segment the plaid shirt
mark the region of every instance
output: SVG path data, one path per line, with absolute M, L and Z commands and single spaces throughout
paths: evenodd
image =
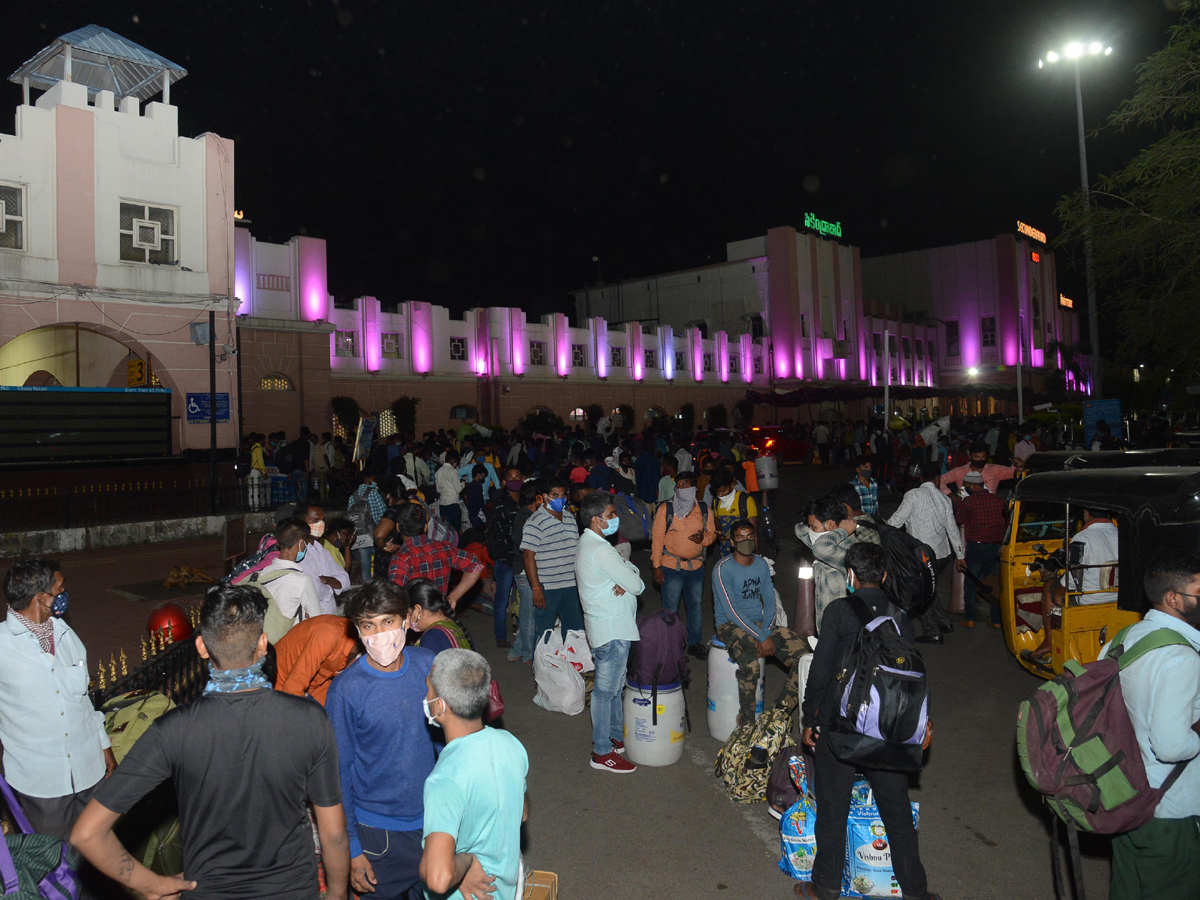
M 1003 541 L 1007 527 L 1005 515 L 1005 502 L 1001 497 L 985 490 L 971 494 L 960 503 L 955 515 L 956 521 L 965 528 L 965 540 L 969 543 L 980 543 L 997 544 Z
M 417 578 L 427 578 L 433 581 L 444 596 L 448 591 L 452 569 L 465 573 L 472 573 L 482 569 L 483 565 L 476 556 L 445 543 L 420 535 L 407 538 L 402 548 L 392 556 L 388 571 L 388 578 L 402 586 Z
M 872 515 L 878 514 L 878 490 L 876 478 L 870 478 L 869 484 L 864 486 L 856 476 L 851 483 L 858 493 L 860 501 L 860 508 L 862 512 Z

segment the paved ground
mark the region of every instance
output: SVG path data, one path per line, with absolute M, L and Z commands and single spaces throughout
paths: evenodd
M 534 690 L 530 667 L 504 661 L 482 616 L 470 614 L 468 624 L 494 668 L 506 700 L 505 726 L 522 740 L 529 752 L 531 813 L 524 842 L 527 864 L 559 873 L 563 900 L 750 898 L 791 896 L 789 879 L 778 871 L 778 827 L 763 804 L 735 805 L 728 800 L 711 769 L 719 746 L 704 727 L 706 663 L 693 662 L 693 680 L 687 695 L 693 726 L 680 764 L 617 777 L 589 768 L 590 721 L 586 712 L 574 718 L 541 710 L 531 702 Z M 930 647 L 924 655 L 930 672 L 935 739 L 929 764 L 911 795 L 922 804 L 921 843 L 931 887 L 950 899 L 1053 898 L 1046 822 L 1016 763 L 1014 732 L 1017 706 L 1041 683 L 1011 662 L 997 631 L 959 629 L 940 647 Z M 124 646 L 132 658 L 152 604 L 134 602 L 111 591 L 114 587 L 164 578 L 172 565 L 183 563 L 219 575 L 220 541 L 190 541 L 64 555 L 62 559 L 72 596 L 70 620 L 87 645 L 91 658 L 106 658 Z M 795 595 L 796 541 L 790 531 L 803 500 L 850 476 L 849 470 L 787 468 L 776 504 L 784 545 L 779 555 L 777 584 L 789 610 Z M 1093 898 L 1107 896 L 1108 849 L 1099 845 L 1085 858 L 1086 888 Z M 767 700 L 772 701 L 785 675 L 774 665 L 767 673 Z M 712 632 L 711 595 L 705 590 L 705 636 Z M 652 609 L 659 597 L 651 584 L 640 604 Z M 884 503 L 885 514 L 897 503 Z

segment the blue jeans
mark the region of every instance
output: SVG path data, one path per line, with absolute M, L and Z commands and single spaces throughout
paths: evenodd
M 457 504 L 452 505 L 439 505 L 439 511 L 442 518 L 456 531 L 461 532 L 462 523 L 461 518 L 461 507 Z
M 532 602 L 532 592 L 526 575 L 523 570 L 515 574 L 514 585 L 520 599 L 520 611 L 518 617 L 517 635 L 507 657 L 509 661 L 521 660 L 531 661 L 535 639 L 535 612 Z
M 662 607 L 672 613 L 678 611 L 681 595 L 685 603 L 687 623 L 687 642 L 689 647 L 701 644 L 702 638 L 701 605 L 705 570 L 703 566 L 693 571 L 682 571 L 663 567 Z
M 369 546 L 352 551 L 360 566 L 362 573 L 362 580 L 364 584 L 372 579 L 372 563 L 375 551 L 373 547 Z
M 374 871 L 378 882 L 374 893 L 368 895 L 374 900 L 420 900 L 424 897 L 419 871 L 422 854 L 422 834 L 421 830 L 409 831 L 388 831 L 358 823 L 357 833 L 364 852 Z
M 493 560 L 493 568 L 496 585 L 496 590 L 494 598 L 494 628 L 497 644 L 507 641 L 508 634 L 507 623 L 507 615 L 511 591 L 513 587 L 514 579 L 513 567 L 509 562 Z
M 545 606 L 541 609 L 535 608 L 535 640 L 553 627 L 556 619 L 561 619 L 561 633 L 564 638 L 568 630 L 582 630 L 585 625 L 577 587 L 573 585 L 565 588 L 544 588 Z
M 624 741 L 623 690 L 631 641 L 616 639 L 591 649 L 595 666 L 595 680 L 591 699 L 592 737 L 594 755 L 603 756 L 613 752 L 613 740 Z
M 999 571 L 999 544 L 972 542 L 967 541 L 965 551 L 965 559 L 968 571 L 980 580 Z M 975 605 L 977 589 L 975 583 L 968 577 L 964 586 L 964 620 L 975 621 Z M 997 624 L 1001 623 L 998 603 L 991 603 L 991 621 Z

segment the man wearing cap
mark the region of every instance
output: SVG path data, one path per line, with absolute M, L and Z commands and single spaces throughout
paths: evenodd
M 968 495 L 959 505 L 955 515 L 957 523 L 963 527 L 966 547 L 965 558 L 957 561 L 957 569 L 970 574 L 964 593 L 964 628 L 975 628 L 975 604 L 977 583 L 989 575 L 999 571 L 999 554 L 1007 526 L 1004 501 L 997 495 L 985 489 L 984 474 L 973 470 L 964 474 L 963 483 Z M 999 605 L 994 600 L 991 604 L 991 627 L 1000 628 Z

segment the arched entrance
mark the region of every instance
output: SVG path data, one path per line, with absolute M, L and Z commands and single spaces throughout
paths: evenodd
M 129 387 L 130 361 L 140 360 L 147 364 L 134 370 L 143 374 L 140 386 L 151 386 L 157 382 L 158 367 L 145 351 L 133 348 L 115 337 L 77 325 L 47 325 L 22 333 L 0 347 L 0 386 Z

